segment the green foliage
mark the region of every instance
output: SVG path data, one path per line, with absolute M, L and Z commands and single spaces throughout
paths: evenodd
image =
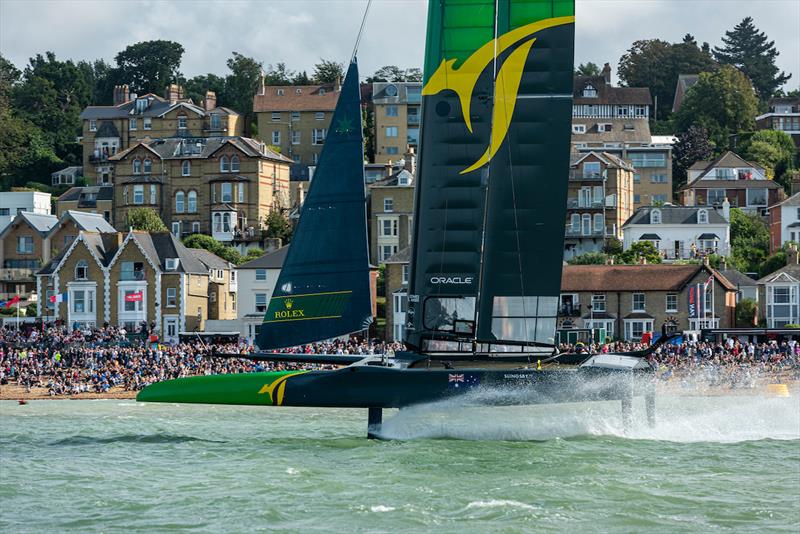
M 750 215 L 737 208 L 732 208 L 730 213 L 731 219 L 731 225 L 730 229 L 732 254 L 730 258 L 733 267 L 744 272 L 760 272 L 763 264 L 768 255 L 769 247 L 769 232 L 765 223 L 756 215 Z
M 422 82 L 422 73 L 420 68 L 411 68 L 403 69 L 393 65 L 387 65 L 379 69 L 371 76 L 366 79 L 367 83 L 382 82 Z
M 129 84 L 133 93 L 144 94 L 149 93 L 162 94 L 168 85 L 178 80 L 179 76 L 179 69 L 184 51 L 183 46 L 177 42 L 164 40 L 145 41 L 130 45 L 116 55 L 115 59 L 117 66 L 115 77 Z
M 169 230 L 154 209 L 142 207 L 143 208 L 134 208 L 128 211 L 127 220 L 127 226 L 135 230 L 139 230 L 149 232 L 165 232 Z
M 575 75 L 579 76 L 583 76 L 592 77 L 601 75 L 601 71 L 600 67 L 596 64 L 592 62 L 588 62 L 579 64 L 575 71 Z
M 753 128 L 758 104 L 757 98 L 747 77 L 732 66 L 722 66 L 713 73 L 701 73 L 698 81 L 687 93 L 682 105 L 675 118 L 678 132 L 685 132 L 693 125 L 703 126 L 708 132 L 709 138 L 719 147 L 728 146 L 729 136 L 735 133 Z
M 223 93 L 225 104 L 245 115 L 247 121 L 253 116 L 253 96 L 256 92 L 260 84 L 261 64 L 254 59 L 233 51 L 232 57 L 227 60 L 227 65 L 231 72 L 225 79 L 225 89 Z
M 643 259 L 650 263 L 661 263 L 662 259 L 659 252 L 651 241 L 638 241 L 631 244 L 629 249 L 616 256 L 617 263 L 626 264 L 638 264 Z
M 567 262 L 571 265 L 603 265 L 607 263 L 608 255 L 601 252 L 589 252 L 572 258 Z
M 21 185 L 34 180 L 41 180 L 43 176 L 49 181 L 50 174 L 65 163 L 58 157 L 40 129 L 34 124 L 27 120 L 13 114 L 10 109 L 0 109 L 0 175 L 3 189 L 7 190 L 14 185 Z
M 768 176 L 783 186 L 787 194 L 791 194 L 791 170 L 794 164 L 794 159 L 796 152 L 794 143 L 790 135 L 780 130 L 759 130 L 741 144 L 741 156 L 750 161 L 755 161 L 766 168 Z
M 192 99 L 193 102 L 198 104 L 204 100 L 207 91 L 214 91 L 217 97 L 218 104 L 233 106 L 226 101 L 226 81 L 223 77 L 210 73 L 203 75 L 199 75 L 184 81 L 184 92 L 186 97 Z
M 0 110 L 2 110 L 9 106 L 12 95 L 12 89 L 19 79 L 21 72 L 9 61 L 0 54 Z
M 687 34 L 682 42 L 673 44 L 657 39 L 635 41 L 629 50 L 620 58 L 618 74 L 622 82 L 629 87 L 649 87 L 652 96 L 657 99 L 657 117 L 666 118 L 671 112 L 678 76 L 682 74 L 692 74 L 713 70 L 716 65 L 706 47 L 700 49 L 692 36 Z
M 787 265 L 787 254 L 785 250 L 779 250 L 767 257 L 763 264 L 761 266 L 759 271 L 759 276 L 762 277 L 772 273 Z
M 722 39 L 724 46 L 714 48 L 714 56 L 720 63 L 734 66 L 743 72 L 752 82 L 759 97 L 765 101 L 775 95 L 776 91 L 791 78 L 791 74 L 781 73 L 775 63 L 776 59 L 779 54 L 773 42 L 769 40 L 765 33 L 758 30 L 753 23 L 752 17 L 746 17 L 730 31 L 727 31 Z
M 709 160 L 713 157 L 713 146 L 708 137 L 708 132 L 704 127 L 696 125 L 691 125 L 687 130 L 679 135 L 678 139 L 673 148 L 673 190 L 677 192 L 687 181 L 687 172 L 689 167 L 698 161 Z
M 264 250 L 258 247 L 255 247 L 247 249 L 246 254 L 243 259 L 243 263 L 260 257 L 265 254 Z
M 184 245 L 189 248 L 193 248 L 204 249 L 214 254 L 227 261 L 236 265 L 243 263 L 244 259 L 240 253 L 233 247 L 227 246 L 207 235 L 201 234 L 194 234 L 187 237 L 182 241 Z
M 283 244 L 287 244 L 291 239 L 293 231 L 291 223 L 284 213 L 283 213 L 278 210 L 272 210 L 266 218 L 266 224 L 267 228 L 266 233 L 267 237 L 272 238 L 277 238 L 281 239 Z
M 321 59 L 319 63 L 315 64 L 312 78 L 315 84 L 326 84 L 340 82 L 344 80 L 344 67 L 341 63 L 331 60 Z
M 735 315 L 736 327 L 749 327 L 756 326 L 753 321 L 757 319 L 756 314 L 758 306 L 755 300 L 749 299 L 742 299 L 736 306 Z
M 619 254 L 623 252 L 623 245 L 621 241 L 617 238 L 612 236 L 605 243 L 603 252 L 606 254 L 611 256 Z

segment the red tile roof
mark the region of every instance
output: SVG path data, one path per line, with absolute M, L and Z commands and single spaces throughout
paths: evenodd
M 287 111 L 330 111 L 334 110 L 338 101 L 340 90 L 335 90 L 332 84 L 326 85 L 292 86 L 266 86 L 263 94 L 255 94 L 253 108 L 254 112 Z
M 697 275 L 704 267 L 698 264 L 683 265 L 663 264 L 651 264 L 649 265 L 567 265 L 563 267 L 562 286 L 562 292 L 569 292 L 594 291 L 598 292 L 619 291 L 679 291 Z M 726 279 L 717 273 L 717 279 L 721 284 L 729 289 L 736 289 Z

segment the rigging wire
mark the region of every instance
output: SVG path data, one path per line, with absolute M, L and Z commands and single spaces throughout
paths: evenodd
M 350 60 L 351 64 L 353 62 L 357 54 L 360 43 L 365 26 L 372 0 L 367 0 L 367 3 L 362 20 L 357 37 L 352 54 Z

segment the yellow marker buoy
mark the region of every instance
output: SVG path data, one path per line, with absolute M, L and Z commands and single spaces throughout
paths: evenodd
M 537 370 L 541 370 L 542 368 L 541 359 L 537 360 Z
M 772 396 L 783 397 L 790 397 L 788 386 L 785 384 L 767 384 L 767 390 L 768 394 Z

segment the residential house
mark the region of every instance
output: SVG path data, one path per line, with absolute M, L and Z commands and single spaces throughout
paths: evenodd
M 75 185 L 77 181 L 83 178 L 83 166 L 69 166 L 51 174 L 51 184 L 56 187 L 69 185 L 70 186 Z
M 411 247 L 406 247 L 386 260 L 384 273 L 386 326 L 385 337 L 386 341 L 403 342 L 406 325 L 407 296 L 410 270 Z
M 678 265 L 672 264 L 654 264 L 650 265 L 565 265 L 563 269 L 559 328 L 604 328 L 608 337 L 630 341 L 639 341 L 645 332 L 660 333 L 663 325 L 670 331 L 699 330 L 705 328 L 728 328 L 734 326 L 735 318 L 736 288 L 727 279 L 705 265 L 697 264 Z M 690 316 L 689 290 L 699 288 L 704 297 L 698 302 L 696 317 Z
M 35 301 L 34 292 L 35 285 L 34 272 L 49 259 L 50 247 L 48 236 L 51 230 L 56 224 L 58 220 L 54 215 L 37 214 L 28 212 L 19 212 L 14 218 L 0 233 L 0 257 L 2 268 L 0 272 L 0 300 L 6 300 L 18 295 L 30 302 Z
M 372 104 L 374 111 L 374 127 L 375 163 L 389 163 L 400 158 L 410 149 L 417 150 L 419 143 L 419 138 L 421 119 L 421 98 L 422 82 L 377 82 L 372 84 Z
M 332 84 L 297 86 L 265 86 L 263 76 L 259 89 L 253 100 L 253 110 L 257 117 L 259 137 L 261 141 L 276 148 L 293 162 L 291 173 L 295 179 L 309 179 L 309 167 L 316 166 L 326 137 L 341 90 L 340 83 Z
M 0 231 L 4 230 L 19 213 L 25 212 L 42 215 L 49 215 L 52 213 L 51 202 L 51 193 L 29 190 L 27 191 L 11 191 L 3 192 L 0 196 Z
M 80 328 L 87 328 L 107 323 L 125 327 L 130 333 L 145 327 L 166 342 L 176 342 L 180 332 L 202 331 L 208 318 L 209 280 L 208 268 L 172 234 L 130 231 L 126 234 L 116 233 L 81 232 L 68 248 L 52 260 L 37 273 L 38 292 L 49 297 L 39 301 L 39 315 L 54 319 L 64 320 L 68 325 Z M 51 302 L 50 296 L 56 296 L 56 303 Z
M 216 94 L 212 91 L 207 91 L 204 101 L 199 105 L 184 97 L 183 87 L 172 83 L 166 88 L 164 97 L 153 94 L 139 95 L 130 93 L 127 85 L 115 86 L 113 106 L 89 106 L 81 112 L 82 128 L 83 166 L 88 185 L 110 185 L 114 179 L 114 165 L 108 161 L 110 157 L 141 142 L 161 138 L 180 138 L 189 139 L 215 137 L 240 136 L 243 132 L 243 119 L 236 111 L 216 105 Z
M 113 206 L 113 186 L 86 186 L 82 187 L 72 187 L 62 194 L 56 201 L 56 213 L 59 218 L 65 211 L 80 211 L 102 215 L 104 219 L 110 223 L 112 222 Z
M 238 285 L 237 270 L 235 265 L 204 249 L 189 248 L 189 252 L 195 256 L 201 263 L 207 267 L 209 280 L 208 285 L 208 320 L 222 320 L 231 321 L 237 318 Z
M 564 255 L 567 259 L 590 252 L 602 251 L 608 238 L 622 239 L 622 225 L 633 214 L 633 167 L 627 162 L 614 155 L 604 152 L 590 152 L 583 155 L 571 165 L 568 187 L 566 234 Z
M 725 257 L 721 257 L 718 272 L 724 276 L 737 290 L 736 297 L 737 305 L 741 300 L 746 299 L 752 300 L 759 303 L 758 284 L 757 280 L 735 269 L 727 267 L 727 261 Z
M 161 139 L 139 143 L 110 157 L 109 162 L 115 164 L 114 203 L 114 226 L 125 229 L 129 210 L 148 206 L 156 211 L 175 236 L 180 237 L 196 233 L 210 234 L 216 240 L 230 244 L 245 242 L 262 243 L 267 216 L 274 210 L 283 210 L 289 208 L 289 175 L 290 161 L 254 139 L 242 137 L 212 137 L 189 139 Z
M 270 300 L 274 291 L 277 280 L 289 249 L 288 244 L 279 249 L 238 266 L 238 282 L 240 286 L 248 289 L 240 294 L 237 310 L 237 327 L 241 336 L 253 341 L 259 332 Z
M 758 130 L 768 129 L 782 131 L 790 135 L 794 141 L 796 146 L 800 149 L 800 97 L 778 97 L 770 99 L 767 112 L 756 117 L 756 126 Z
M 372 263 L 377 264 L 383 263 L 390 257 L 410 245 L 412 233 L 414 198 L 414 177 L 409 171 L 403 169 L 386 178 L 375 182 L 368 187 L 370 199 L 370 255 Z
M 677 114 L 689 89 L 699 81 L 699 74 L 679 74 L 672 106 L 672 112 Z
M 684 206 L 705 206 L 714 207 L 721 206 L 726 197 L 732 207 L 739 208 L 751 214 L 766 215 L 768 206 L 774 205 L 785 198 L 783 188 L 777 183 L 767 178 L 765 169 L 756 163 L 748 162 L 733 152 L 728 151 L 712 161 L 698 161 L 689 168 L 687 174 L 687 183 L 680 191 Z
M 800 265 L 798 261 L 798 253 L 797 246 L 793 244 L 788 248 L 787 257 L 787 265 L 757 281 L 760 306 L 759 310 L 760 316 L 759 325 L 769 328 L 782 328 L 787 326 L 800 324 Z
M 574 82 L 572 132 L 572 148 L 577 157 L 590 152 L 606 152 L 630 162 L 634 169 L 634 208 L 672 201 L 672 147 L 675 139 L 669 136 L 651 136 L 649 124 L 649 106 L 653 103 L 648 88 L 616 87 L 611 84 L 611 67 L 606 63 L 601 76 L 590 77 L 576 76 Z
M 800 243 L 800 193 L 796 193 L 787 199 L 769 207 L 770 254 L 780 249 L 788 241 L 792 241 L 796 243 Z
M 730 241 L 729 204 L 723 203 L 722 210 L 706 207 L 689 207 L 670 205 L 639 208 L 623 226 L 623 248 L 628 251 L 632 244 L 641 241 L 651 241 L 666 261 L 692 259 L 714 254 L 726 256 L 730 254 Z

